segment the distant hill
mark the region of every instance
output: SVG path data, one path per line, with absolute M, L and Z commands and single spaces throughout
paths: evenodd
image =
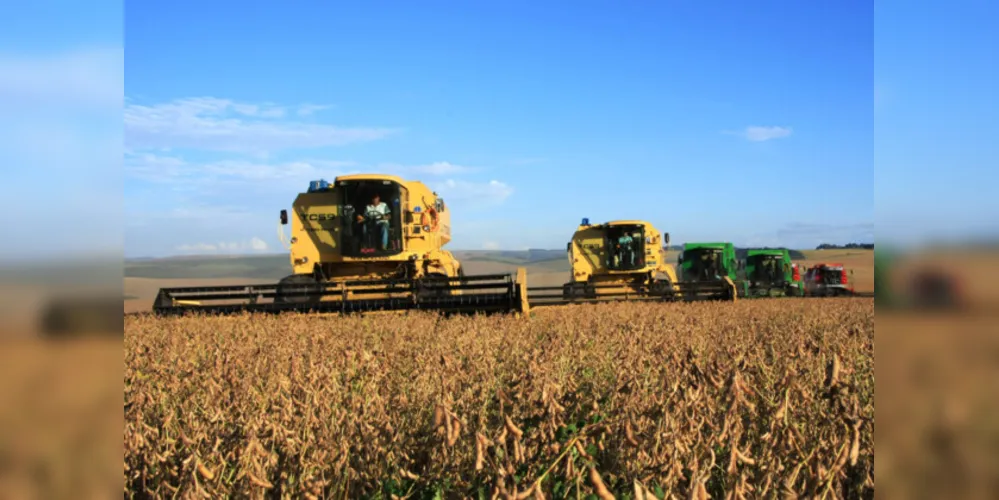
M 286 254 L 282 254 L 268 255 L 206 256 L 183 256 L 159 258 L 126 259 L 124 267 L 124 276 L 131 278 L 168 279 L 213 279 L 232 278 L 255 279 L 274 281 L 284 277 L 293 272 Z M 539 265 L 543 268 L 560 269 L 567 266 L 567 262 L 565 250 L 530 249 L 521 251 L 454 251 L 455 256 L 462 262 L 491 262 L 516 266 Z
M 453 252 L 459 260 L 468 261 L 482 261 L 499 262 L 519 265 L 523 265 L 556 260 L 567 260 L 567 255 L 564 249 L 555 250 L 547 249 L 531 249 L 527 250 L 516 251 L 498 250 L 494 251 L 484 250 L 462 250 Z
M 287 254 L 275 254 L 273 255 L 260 255 L 175 257 L 124 261 L 124 277 L 163 279 L 176 278 L 202 278 L 206 279 L 227 278 L 240 278 L 276 280 L 291 274 L 292 270 Z

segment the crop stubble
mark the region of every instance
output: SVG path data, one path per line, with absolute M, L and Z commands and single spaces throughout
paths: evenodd
M 304 315 L 179 318 L 128 317 L 125 326 L 125 381 L 124 478 L 126 495 L 346 498 L 424 496 L 506 498 L 554 498 L 584 496 L 628 498 L 727 498 L 787 496 L 873 498 L 874 308 L 870 299 L 789 300 L 785 299 L 719 304 L 605 304 L 540 310 L 528 321 L 511 317 L 463 317 L 444 319 L 426 313 L 361 317 L 320 317 Z

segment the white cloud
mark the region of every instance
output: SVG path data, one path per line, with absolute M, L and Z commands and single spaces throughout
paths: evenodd
M 498 250 L 501 248 L 500 247 L 499 243 L 492 241 L 485 241 L 487 242 L 483 242 L 482 247 L 485 250 Z
M 56 108 L 60 106 L 83 107 L 95 106 L 100 107 L 114 106 L 118 110 L 123 105 L 124 82 L 124 49 L 120 47 L 96 47 L 40 56 L 11 53 L 0 53 L 0 101 L 7 110 L 12 106 L 43 106 Z
M 500 181 L 494 180 L 484 183 L 449 179 L 443 182 L 435 184 L 435 189 L 449 202 L 455 202 L 486 206 L 499 204 L 506 200 L 514 192 L 512 187 Z
M 180 245 L 176 247 L 176 250 L 185 254 L 233 254 L 257 252 L 266 252 L 269 248 L 268 244 L 260 238 L 255 237 L 248 241 L 242 242 L 197 243 Z
M 348 161 L 308 160 L 275 163 L 257 162 L 239 159 L 200 163 L 189 162 L 179 157 L 159 155 L 148 153 L 126 153 L 124 168 L 126 177 L 163 184 L 186 185 L 209 189 L 220 183 L 252 183 L 261 187 L 274 187 L 273 183 L 285 181 L 300 184 L 316 178 L 326 178 L 330 180 L 338 175 L 348 173 L 343 169 L 356 164 Z
M 446 162 L 435 162 L 430 164 L 410 167 L 411 171 L 432 175 L 452 175 L 469 172 L 475 170 L 471 168 Z
M 748 140 L 755 142 L 759 142 L 788 137 L 792 134 L 792 129 L 789 127 L 773 126 L 748 126 L 741 134 Z
M 434 176 L 444 176 L 464 174 L 474 172 L 480 170 L 479 168 L 460 165 L 445 161 L 439 161 L 427 164 L 415 164 L 381 163 L 373 166 L 369 171 L 379 172 L 401 176 L 429 175 Z
M 394 133 L 395 129 L 367 127 L 342 128 L 329 125 L 279 119 L 287 114 L 286 108 L 270 104 L 248 104 L 210 97 L 180 99 L 155 105 L 127 104 L 124 111 L 125 145 L 134 149 L 185 148 L 232 152 L 257 153 L 287 149 L 337 146 L 380 139 Z
M 190 244 L 180 245 L 175 249 L 184 253 L 214 253 L 218 251 L 218 245 L 214 244 L 200 243 Z
M 179 158 L 148 153 L 135 153 L 125 152 L 124 173 L 128 177 L 160 183 L 167 183 L 190 175 L 194 173 L 191 165 Z
M 288 179 L 296 180 L 307 179 L 320 175 L 320 170 L 310 163 L 299 161 L 273 165 L 269 164 L 254 163 L 240 160 L 225 160 L 220 162 L 210 163 L 202 166 L 200 171 L 214 178 L 223 177 L 233 179 L 241 179 L 251 181 L 274 181 Z
M 300 116 L 308 116 L 320 111 L 332 108 L 334 106 L 326 105 L 321 105 L 306 104 L 300 105 L 297 109 L 297 114 Z
M 257 251 L 261 252 L 263 251 L 267 251 L 269 248 L 268 244 L 260 238 L 255 237 L 250 240 L 250 247 L 253 251 Z

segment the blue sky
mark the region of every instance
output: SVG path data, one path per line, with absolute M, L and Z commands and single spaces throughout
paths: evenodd
M 71 256 L 120 254 L 124 242 L 122 206 L 122 97 L 124 90 L 122 3 L 97 0 L 90 2 L 35 0 L 28 2 L 6 2 L 0 10 L 0 163 L 3 175 L 0 185 L 0 210 L 5 216 L 4 237 L 0 238 L 0 259 L 64 259 Z
M 860 3 L 835 8 L 791 2 L 725 7 L 696 6 L 689 2 L 560 4 L 521 2 L 356 2 L 346 6 L 314 3 L 307 7 L 259 3 L 238 10 L 223 2 L 138 3 L 126 10 L 126 214 L 144 214 L 126 222 L 126 249 L 133 254 L 236 248 L 277 248 L 274 218 L 312 178 L 356 171 L 391 171 L 436 187 L 453 208 L 454 248 L 561 248 L 580 219 L 646 218 L 678 240 L 727 239 L 746 244 L 814 245 L 822 241 L 871 240 L 873 218 L 872 9 Z
M 673 235 L 673 241 L 731 240 L 744 245 L 782 244 L 799 247 L 871 239 L 895 223 L 897 237 L 948 229 L 978 232 L 994 226 L 994 201 L 953 181 L 960 176 L 988 183 L 995 165 L 996 107 L 995 33 L 996 7 L 982 0 L 943 3 L 865 2 L 594 2 L 431 2 L 380 2 L 275 4 L 262 2 L 131 2 L 98 2 L 82 7 L 66 1 L 5 6 L 8 21 L 0 32 L 0 104 L 25 110 L 23 116 L 7 112 L 0 125 L 22 133 L 5 136 L 5 163 L 21 166 L 2 206 L 56 212 L 69 206 L 76 220 L 29 242 L 8 240 L 0 250 L 29 252 L 82 241 L 123 244 L 127 256 L 214 252 L 280 251 L 275 217 L 311 179 L 349 172 L 382 171 L 422 180 L 442 192 L 453 210 L 454 248 L 561 248 L 580 219 L 644 218 Z M 32 192 L 54 176 L 66 181 L 52 204 L 38 204 Z M 22 118 L 40 107 L 51 114 L 26 133 Z M 85 222 L 104 221 L 102 237 L 66 237 L 67 232 L 97 235 Z M 51 142 L 52 125 L 60 126 L 60 142 Z
M 876 229 L 879 239 L 915 245 L 930 239 L 957 241 L 972 238 L 999 236 L 999 199 L 995 196 L 999 161 L 999 36 L 999 3 L 982 0 L 912 3 L 895 0 L 879 3 L 875 13 L 875 101 Z

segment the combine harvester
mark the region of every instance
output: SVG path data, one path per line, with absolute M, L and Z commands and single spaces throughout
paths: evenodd
M 730 287 L 735 290 L 737 297 L 748 297 L 747 283 L 739 277 L 739 266 L 734 245 L 729 242 L 696 242 L 694 243 L 685 243 L 678 259 L 678 265 L 680 269 L 680 277 L 686 282 L 708 289 L 724 284 L 726 288 Z
M 852 270 L 848 272 L 844 265 L 840 263 L 817 263 L 807 269 L 804 276 L 804 295 L 810 297 L 839 297 L 844 296 L 867 297 L 874 297 L 873 293 L 857 293 L 850 281 L 848 276 L 852 274 Z
M 723 279 L 734 282 L 739 298 L 794 297 L 819 297 L 842 296 L 869 297 L 873 294 L 855 292 L 847 277 L 849 272 L 840 264 L 817 264 L 803 274 L 801 266 L 791 261 L 790 252 L 786 249 L 749 249 L 744 261 L 737 260 L 735 246 L 728 242 L 712 243 L 687 243 L 679 257 L 682 279 L 691 282 L 716 282 Z
M 735 284 L 729 279 L 708 283 L 679 281 L 672 267 L 667 264 L 665 247 L 669 245 L 669 234 L 660 232 L 648 222 L 631 220 L 612 221 L 602 224 L 591 224 L 584 218 L 566 247 L 571 268 L 570 280 L 562 286 L 528 288 L 530 307 L 625 300 L 652 301 L 736 300 Z
M 789 250 L 781 249 L 748 249 L 746 258 L 741 267 L 744 271 L 747 283 L 749 297 L 804 297 L 805 288 L 802 279 L 800 266 L 792 262 Z
M 286 210 L 280 212 L 280 225 L 291 223 L 291 237 L 288 245 L 293 273 L 274 284 L 175 288 L 161 288 L 153 306 L 154 312 L 164 314 L 192 312 L 231 313 L 246 311 L 275 312 L 291 311 L 348 313 L 353 312 L 428 310 L 459 313 L 486 312 L 528 312 L 525 270 L 520 268 L 515 275 L 505 274 L 465 276 L 459 261 L 443 247 L 451 240 L 450 214 L 442 198 L 422 183 L 388 175 L 366 174 L 336 177 L 332 185 L 322 180 L 311 182 L 307 192 L 299 194 L 294 202 L 291 218 Z

